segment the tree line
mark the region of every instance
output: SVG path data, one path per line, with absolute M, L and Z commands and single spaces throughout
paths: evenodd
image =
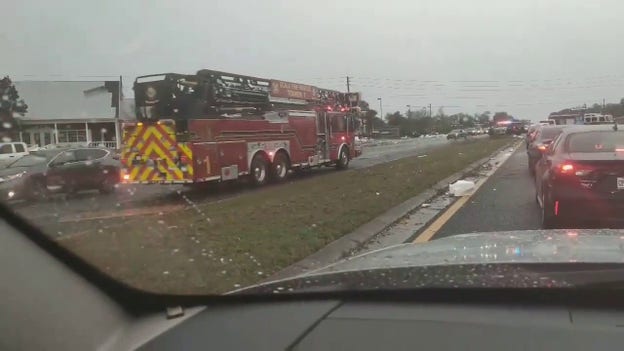
M 374 130 L 392 127 L 398 128 L 400 136 L 416 137 L 424 134 L 447 133 L 453 129 L 462 128 L 470 128 L 479 125 L 484 127 L 488 126 L 492 118 L 490 111 L 475 114 L 459 113 L 448 115 L 444 112 L 443 108 L 438 109 L 436 114 L 430 116 L 429 111 L 422 110 L 408 111 L 405 113 L 398 111 L 386 114 L 382 120 L 375 109 L 368 109 L 368 105 L 365 101 L 361 106 L 364 114 L 364 123 L 368 126 L 372 125 Z M 495 115 L 501 114 L 497 112 Z M 371 129 L 365 128 L 369 131 Z

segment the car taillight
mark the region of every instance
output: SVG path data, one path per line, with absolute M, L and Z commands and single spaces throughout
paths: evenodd
M 563 163 L 559 165 L 559 172 L 563 174 L 572 174 L 575 168 L 573 164 L 569 163 Z
M 591 174 L 595 170 L 591 167 L 586 165 L 581 165 L 575 164 L 571 162 L 562 162 L 557 168 L 559 174 L 564 175 L 575 175 L 578 177 L 584 178 Z

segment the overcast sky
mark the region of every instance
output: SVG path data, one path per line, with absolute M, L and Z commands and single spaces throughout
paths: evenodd
M 398 110 L 405 111 L 407 103 L 416 109 L 431 103 L 434 109 L 443 106 L 446 113 L 492 111 L 506 111 L 515 116 L 537 120 L 546 117 L 551 111 L 586 103 L 618 101 L 624 96 L 624 19 L 624 1 L 564 0 L 557 1 L 537 0 L 431 0 L 348 0 L 271 0 L 183 1 L 153 0 L 141 2 L 128 0 L 86 1 L 60 0 L 49 2 L 22 0 L 4 4 L 0 45 L 0 74 L 8 74 L 15 79 L 79 79 L 85 77 L 122 75 L 127 83 L 137 75 L 167 72 L 194 73 L 197 69 L 207 68 L 311 84 L 321 87 L 345 90 L 346 75 L 352 76 L 352 90 L 361 91 L 365 100 L 378 109 L 377 97 L 382 97 L 384 113 Z

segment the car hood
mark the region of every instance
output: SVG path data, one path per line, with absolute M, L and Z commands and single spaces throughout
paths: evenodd
M 316 271 L 317 273 L 365 269 L 433 265 L 500 263 L 524 263 L 547 262 L 553 263 L 570 262 L 624 262 L 624 230 L 604 229 L 588 229 L 584 230 L 541 230 L 498 232 L 463 234 L 419 244 L 408 243 L 394 246 L 353 257 Z
M 37 170 L 41 168 L 41 166 L 33 166 L 29 167 L 14 167 L 2 169 L 0 169 L 0 178 L 2 178 L 13 175 L 25 172 L 32 172 Z
M 258 293 L 275 292 L 276 287 L 297 291 L 333 291 L 343 289 L 403 288 L 452 286 L 473 287 L 493 286 L 504 287 L 524 287 L 545 284 L 549 286 L 571 286 L 567 281 L 543 280 L 544 276 L 525 267 L 535 265 L 589 263 L 621 264 L 624 270 L 624 230 L 604 229 L 589 229 L 585 230 L 536 230 L 463 234 L 419 244 L 410 243 L 393 246 L 356 256 L 293 278 L 269 282 L 240 290 L 244 293 Z

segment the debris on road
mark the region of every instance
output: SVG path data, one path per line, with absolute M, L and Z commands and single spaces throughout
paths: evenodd
M 471 181 L 463 180 L 459 180 L 449 185 L 449 190 L 452 195 L 457 197 L 458 196 L 463 196 L 468 194 L 471 190 L 475 188 L 475 182 Z
M 428 203 L 425 203 L 421 204 L 422 209 L 423 208 L 426 208 L 432 206 Z
M 426 153 L 425 155 L 420 155 L 416 157 L 420 158 L 423 158 L 428 156 Z

